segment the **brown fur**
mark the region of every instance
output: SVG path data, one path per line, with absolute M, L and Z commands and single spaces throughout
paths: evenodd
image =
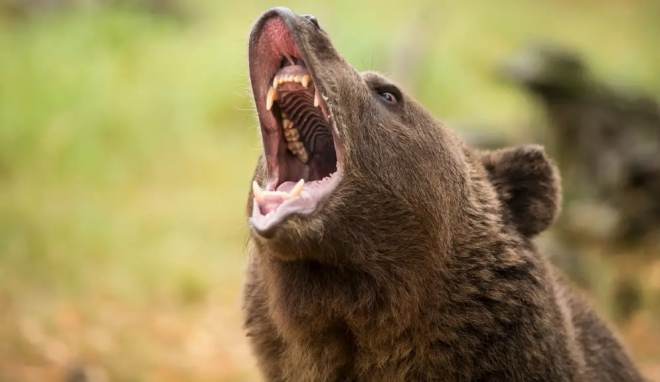
M 539 146 L 525 146 L 494 152 L 474 152 L 404 92 L 398 105 L 386 105 L 372 89 L 392 82 L 375 73 L 359 73 L 337 53 L 326 34 L 286 9 L 270 10 L 254 27 L 256 32 L 267 17 L 286 17 L 324 95 L 341 136 L 343 178 L 329 198 L 311 215 L 290 217 L 265 234 L 252 231 L 253 241 L 244 298 L 245 326 L 265 381 L 643 381 L 623 347 L 582 298 L 576 295 L 538 252 L 530 239 L 553 223 L 559 208 L 558 173 Z M 266 176 L 266 164 L 262 155 L 254 176 L 260 183 Z M 252 211 L 252 197 L 249 193 L 248 216 Z

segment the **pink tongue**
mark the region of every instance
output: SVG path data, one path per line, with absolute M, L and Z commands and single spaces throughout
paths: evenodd
M 260 210 L 263 216 L 277 209 L 278 206 L 282 204 L 285 200 L 283 195 L 265 195 L 259 204 Z
M 259 205 L 260 210 L 263 216 L 275 210 L 286 200 L 284 195 L 272 194 L 265 194 Z M 289 193 L 293 189 L 297 182 L 286 181 L 277 188 L 277 192 L 278 191 Z
M 266 215 L 273 211 L 275 211 L 280 204 L 281 203 L 277 203 L 271 202 L 273 203 L 263 203 L 259 205 L 260 210 L 262 215 Z
M 294 188 L 297 183 L 298 182 L 294 182 L 288 181 L 281 184 L 281 185 L 277 187 L 277 191 L 280 191 L 290 193 L 290 191 Z

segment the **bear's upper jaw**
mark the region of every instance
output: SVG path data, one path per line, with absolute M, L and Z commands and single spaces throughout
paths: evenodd
M 315 52 L 306 52 L 300 43 L 298 34 L 321 33 L 315 21 L 309 17 L 297 15 L 285 8 L 274 8 L 260 19 L 255 26 L 251 35 L 249 53 L 251 82 L 261 128 L 268 174 L 265 186 L 253 183 L 254 205 L 251 224 L 258 231 L 265 231 L 275 226 L 291 214 L 308 214 L 316 210 L 319 203 L 333 191 L 341 177 L 340 148 L 337 131 L 326 103 L 327 97 L 322 96 L 320 80 L 306 58 Z

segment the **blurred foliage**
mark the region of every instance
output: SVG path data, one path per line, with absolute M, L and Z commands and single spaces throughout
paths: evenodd
M 122 8 L 128 11 L 143 11 L 154 14 L 165 14 L 171 16 L 180 16 L 183 9 L 183 3 L 176 0 L 2 0 L 0 3 L 0 11 L 6 19 L 14 20 L 20 20 L 31 17 L 71 11 L 79 11 L 80 9 L 95 10 L 110 8 Z
M 254 380 L 254 367 L 240 327 L 239 300 L 245 262 L 246 222 L 244 215 L 249 179 L 260 148 L 247 77 L 247 37 L 253 21 L 270 6 L 285 5 L 301 13 L 314 13 L 342 52 L 359 70 L 376 69 L 399 81 L 438 117 L 448 120 L 470 119 L 507 128 L 496 132 L 524 140 L 525 128 L 538 112 L 523 95 L 499 82 L 494 73 L 496 63 L 530 39 L 549 38 L 583 52 L 599 75 L 660 95 L 660 49 L 660 6 L 654 0 L 623 0 L 459 2 L 389 1 L 330 1 L 313 4 L 299 0 L 274 4 L 266 1 L 228 2 L 201 0 L 166 4 L 177 11 L 154 12 L 153 2 L 33 1 L 0 0 L 0 381 L 56 381 L 85 374 L 90 381 Z M 660 325 L 642 311 L 624 329 L 639 360 L 652 367 L 660 362 Z M 660 264 L 646 263 L 644 276 L 660 291 Z

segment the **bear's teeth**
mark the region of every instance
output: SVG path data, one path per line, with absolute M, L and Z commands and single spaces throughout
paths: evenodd
M 256 181 L 255 182 L 254 180 L 252 185 L 254 197 L 257 202 L 257 203 L 261 203 L 263 199 L 263 192 L 260 187 Z
M 311 75 L 306 74 L 304 75 L 281 75 L 277 76 L 273 79 L 272 86 L 273 88 L 277 88 L 281 84 L 289 82 L 300 83 L 306 88 L 312 80 Z
M 314 107 L 319 107 L 321 99 L 321 95 L 318 89 L 316 87 L 315 91 L 314 102 Z
M 301 196 L 304 185 L 304 179 L 301 179 L 291 191 L 290 190 L 289 196 L 292 197 L 299 197 Z
M 289 128 L 291 129 L 285 129 L 284 132 L 285 137 L 287 141 L 292 142 L 298 141 L 299 139 L 299 134 L 298 130 L 294 128 Z
M 267 110 L 271 110 L 274 101 L 280 100 L 279 99 L 279 94 L 277 90 L 273 87 L 270 87 L 268 91 L 267 98 Z
M 305 182 L 302 178 L 293 188 L 289 193 L 284 192 L 280 191 L 272 191 L 262 190 L 256 181 L 253 181 L 252 187 L 255 200 L 259 203 L 263 202 L 264 199 L 269 196 L 275 196 L 279 195 L 286 200 L 299 197 L 302 197 L 302 194 Z
M 288 145 L 289 150 L 295 154 L 296 154 L 302 149 L 304 149 L 303 143 L 295 141 L 297 142 L 289 142 Z
M 304 149 L 304 145 L 298 152 L 296 155 L 300 161 L 306 164 L 308 161 L 308 155 L 305 148 Z
M 288 147 L 291 152 L 297 156 L 299 160 L 303 163 L 307 163 L 309 158 L 308 154 L 303 144 L 299 141 L 300 137 L 299 130 L 295 129 L 292 121 L 286 118 L 286 113 L 281 113 L 283 119 L 282 120 L 283 129 L 286 141 L 288 142 Z
M 311 80 L 311 76 L 309 75 L 304 75 L 303 77 L 302 75 L 301 81 L 300 81 L 305 88 L 306 88 Z
M 299 131 L 293 127 L 293 122 L 287 118 L 287 115 L 282 110 L 281 114 L 282 120 L 282 124 L 286 141 L 287 141 L 289 150 L 303 163 L 307 163 L 309 159 L 309 156 L 303 144 L 299 141 L 300 137 Z M 280 99 L 280 94 L 277 89 L 277 86 L 286 82 L 296 82 L 300 83 L 306 88 L 312 80 L 311 75 L 305 74 L 307 75 L 286 75 L 276 76 L 273 80 L 272 86 L 269 89 L 267 95 L 267 110 L 271 110 L 274 102 Z M 322 94 L 315 88 L 314 106 L 317 107 L 320 105 Z
M 305 148 L 302 142 L 296 141 L 289 141 L 287 145 L 288 145 L 288 149 L 294 154 L 295 154 L 302 163 L 307 163 L 309 158 Z

